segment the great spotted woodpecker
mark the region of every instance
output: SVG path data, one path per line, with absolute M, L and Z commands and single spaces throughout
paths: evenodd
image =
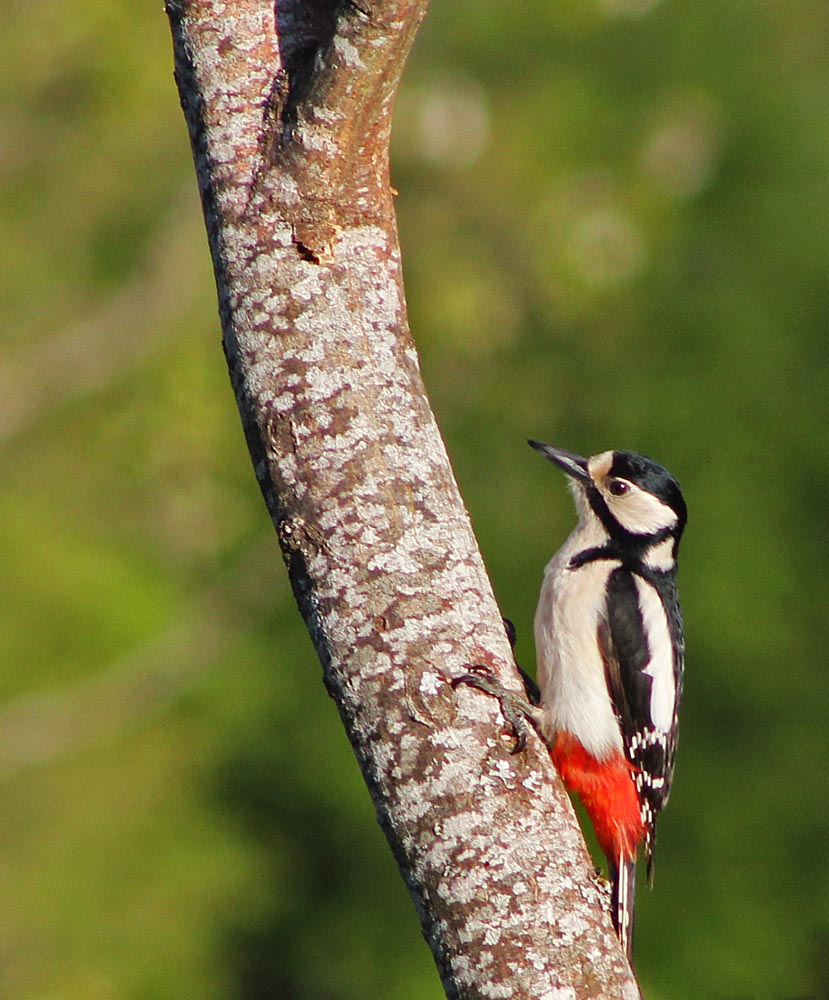
M 534 623 L 541 708 L 537 721 L 566 787 L 579 796 L 595 828 L 596 838 L 607 859 L 613 887 L 613 921 L 624 949 L 631 956 L 637 848 L 644 843 L 648 877 L 652 883 L 657 817 L 668 800 L 673 773 L 684 662 L 684 631 L 676 584 L 678 546 L 688 515 L 679 485 L 665 469 L 646 457 L 625 451 L 606 451 L 587 459 L 532 440 L 530 444 L 569 476 L 579 518 L 577 526 L 547 566 Z
M 677 551 L 688 513 L 678 484 L 664 468 L 647 458 L 627 451 L 606 451 L 588 459 L 532 440 L 530 445 L 568 474 L 579 517 L 578 525 L 546 567 L 535 622 L 538 686 L 537 708 L 517 699 L 477 672 L 458 678 L 498 697 L 523 746 L 522 714 L 538 727 L 566 787 L 579 796 L 594 826 L 598 843 L 607 858 L 612 884 L 612 915 L 617 934 L 629 958 L 632 953 L 636 861 L 639 845 L 644 845 L 648 877 L 652 881 L 657 817 L 668 799 L 673 774 L 684 660 L 683 626 L 676 585 Z

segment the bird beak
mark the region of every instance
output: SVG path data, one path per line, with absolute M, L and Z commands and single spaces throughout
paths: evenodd
M 588 471 L 588 459 L 559 448 L 533 440 L 528 440 L 529 445 L 556 465 L 569 476 L 578 482 L 586 484 L 591 481 Z

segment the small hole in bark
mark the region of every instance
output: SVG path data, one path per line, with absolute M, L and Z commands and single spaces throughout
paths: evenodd
M 295 240 L 295 244 L 298 252 L 302 259 L 308 262 L 319 265 L 320 261 L 319 258 L 312 250 L 299 240 Z

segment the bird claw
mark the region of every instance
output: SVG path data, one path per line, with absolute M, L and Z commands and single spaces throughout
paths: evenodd
M 479 664 L 470 665 L 469 672 L 451 680 L 451 684 L 454 689 L 461 684 L 466 684 L 492 696 L 498 700 L 502 714 L 512 733 L 514 742 L 510 754 L 520 753 L 526 748 L 529 728 L 528 722 L 535 726 L 537 719 L 536 713 L 532 705 L 524 699 L 504 687 L 489 667 Z

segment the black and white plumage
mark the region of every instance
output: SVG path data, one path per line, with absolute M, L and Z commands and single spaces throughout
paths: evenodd
M 538 679 L 541 695 L 540 729 L 551 746 L 564 782 L 582 797 L 610 866 L 614 884 L 614 920 L 621 939 L 630 955 L 636 847 L 643 840 L 651 879 L 657 816 L 668 800 L 673 775 L 684 662 L 684 634 L 676 584 L 677 551 L 688 513 L 678 484 L 663 467 L 639 454 L 609 450 L 588 459 L 533 440 L 530 444 L 568 475 L 579 515 L 578 525 L 546 568 L 535 621 Z M 612 775 L 625 786 L 629 780 L 635 788 L 628 816 L 619 815 L 617 787 L 609 785 L 605 803 L 594 782 Z M 584 759 L 596 768 L 588 780 L 584 775 Z

